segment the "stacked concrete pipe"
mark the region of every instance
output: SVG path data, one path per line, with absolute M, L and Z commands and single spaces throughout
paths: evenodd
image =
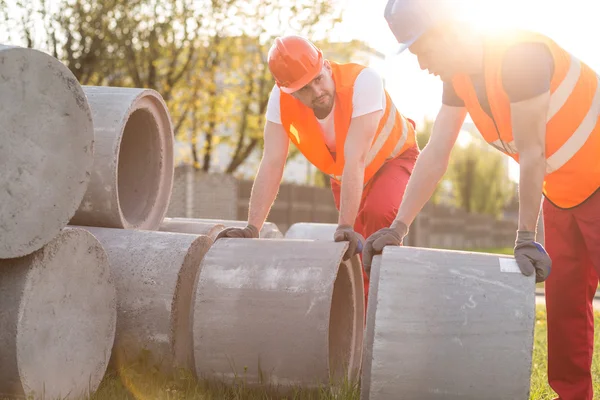
M 292 386 L 313 387 L 338 383 L 342 380 L 357 381 L 361 362 L 362 335 L 364 324 L 364 297 L 360 264 L 342 261 L 342 256 L 347 248 L 347 243 L 322 242 L 306 240 L 289 240 L 235 239 L 218 239 L 202 261 L 194 311 L 194 356 L 197 376 L 202 379 L 217 379 L 232 383 L 235 377 L 242 379 L 250 386 L 277 385 L 282 389 Z
M 153 364 L 166 374 L 180 368 L 194 371 L 192 339 L 192 309 L 194 302 L 195 286 L 200 263 L 213 242 L 208 236 L 136 230 L 128 230 L 92 227 L 83 227 L 95 236 L 103 245 L 107 252 L 112 272 L 115 276 L 117 295 L 117 327 L 111 364 L 117 367 L 126 366 L 140 356 L 143 350 L 149 351 Z
M 333 240 L 334 234 L 337 228 L 337 224 L 325 223 L 315 223 L 302 222 L 293 224 L 289 227 L 285 234 L 285 239 L 307 239 L 331 241 Z
M 165 216 L 170 199 L 174 173 L 172 124 L 167 107 L 159 93 L 149 89 L 83 86 L 92 110 L 96 146 L 91 181 L 79 208 L 70 222 L 71 225 L 79 225 L 103 227 L 133 229 L 156 230 Z
M 108 364 L 115 333 L 116 311 L 116 294 L 107 256 L 101 244 L 89 233 L 80 229 L 64 228 L 57 236 L 41 249 L 24 257 L 0 260 L 0 370 L 0 393 L 14 397 L 27 396 L 50 399 L 77 399 L 94 392 L 102 379 Z
M 400 397 L 410 399 L 479 399 L 528 399 L 529 395 L 535 313 L 535 281 L 533 276 L 526 277 L 520 273 L 514 258 L 496 255 L 404 247 L 385 247 L 382 256 L 375 256 L 372 264 L 361 388 L 361 400 L 386 400 Z
M 198 223 L 221 225 L 228 227 L 232 227 L 243 228 L 247 226 L 247 221 L 235 220 L 209 219 L 191 218 L 186 218 L 178 217 L 176 218 L 171 218 L 170 221 L 173 222 L 183 222 L 190 221 Z M 276 224 L 269 222 L 265 222 L 260 232 L 260 238 L 269 239 L 276 239 L 283 238 L 283 235 L 280 231 Z
M 60 229 L 66 226 L 80 204 L 89 182 L 93 159 L 93 142 L 94 138 L 92 117 L 84 91 L 68 68 L 51 56 L 36 50 L 0 45 L 0 258 L 5 259 L 25 256 L 41 248 L 59 234 Z
M 219 232 L 226 228 L 221 224 L 217 224 L 210 222 L 202 222 L 199 220 L 185 220 L 181 219 L 165 218 L 160 225 L 159 230 L 165 232 L 184 233 L 201 235 L 205 235 L 215 240 Z

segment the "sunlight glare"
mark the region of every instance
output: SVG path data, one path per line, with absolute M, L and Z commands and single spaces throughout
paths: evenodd
M 470 23 L 483 32 L 492 33 L 499 30 L 515 27 L 529 29 L 537 29 L 545 19 L 539 11 L 541 6 L 540 0 L 462 0 L 459 12 L 462 20 Z

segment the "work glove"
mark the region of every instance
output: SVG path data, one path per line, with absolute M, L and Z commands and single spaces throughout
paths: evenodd
M 531 231 L 517 231 L 517 237 L 514 252 L 514 256 L 520 270 L 526 276 L 531 276 L 535 271 L 537 283 L 545 281 L 548 277 L 551 271 L 551 260 L 543 246 L 539 243 L 535 241 L 535 233 Z
M 223 230 L 217 235 L 215 241 L 221 238 L 259 238 L 259 233 L 258 229 L 254 226 L 249 224 L 244 228 L 235 228 L 231 227 Z
M 361 252 L 363 248 L 365 240 L 363 236 L 356 232 L 354 230 L 351 226 L 347 225 L 339 225 L 334 234 L 334 242 L 348 241 L 349 245 L 343 257 L 343 261 L 346 261 L 352 257 L 356 254 Z
M 394 246 L 402 246 L 403 239 L 408 232 L 408 227 L 403 223 L 395 220 L 390 227 L 381 229 L 369 236 L 365 244 L 362 257 L 363 267 L 367 276 L 370 276 L 371 265 L 373 256 L 382 253 L 384 247 L 389 245 Z

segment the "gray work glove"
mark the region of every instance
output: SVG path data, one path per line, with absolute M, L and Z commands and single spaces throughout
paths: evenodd
M 365 239 L 358 233 L 354 231 L 353 227 L 346 225 L 339 225 L 334 234 L 334 242 L 348 241 L 349 245 L 343 257 L 343 261 L 346 261 L 356 254 L 361 252 L 363 248 Z
M 517 237 L 514 250 L 514 257 L 523 275 L 528 276 L 532 275 L 535 271 L 537 283 L 545 281 L 548 277 L 551 271 L 551 260 L 543 246 L 539 243 L 535 241 L 535 233 L 531 231 L 517 231 Z
M 215 241 L 221 238 L 259 238 L 259 233 L 258 229 L 254 226 L 250 224 L 244 228 L 236 228 L 232 227 L 222 230 L 216 237 Z
M 389 228 L 383 228 L 370 235 L 366 242 L 362 257 L 363 265 L 366 274 L 370 277 L 371 264 L 373 256 L 382 253 L 384 247 L 389 245 L 394 246 L 402 246 L 403 239 L 408 232 L 408 227 L 403 223 L 395 220 Z

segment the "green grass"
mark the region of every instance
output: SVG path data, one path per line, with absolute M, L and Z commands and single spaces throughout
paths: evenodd
M 96 393 L 89 400 L 185 400 L 257 400 L 278 399 L 301 400 L 360 400 L 360 391 L 357 385 L 344 384 L 335 394 L 330 388 L 324 386 L 317 389 L 293 389 L 285 391 L 279 390 L 275 387 L 264 389 L 250 388 L 242 377 L 238 378 L 236 383 L 232 385 L 226 385 L 222 382 L 216 381 L 210 382 L 204 381 L 198 382 L 190 375 L 183 373 L 174 378 L 167 378 L 154 371 L 148 372 L 145 367 L 131 367 L 126 370 L 107 374 Z
M 546 336 L 547 332 L 546 315 L 545 307 L 541 306 L 537 306 L 534 342 L 534 348 L 532 364 L 531 391 L 530 400 L 549 400 L 553 399 L 557 396 L 547 383 L 547 343 Z M 593 360 L 592 371 L 594 394 L 594 398 L 600 395 L 600 312 L 595 312 L 595 346 Z
M 347 384 L 340 389 L 339 393 L 335 394 L 325 387 L 320 389 L 312 390 L 293 390 L 287 395 L 276 395 L 275 387 L 268 390 L 258 390 L 249 388 L 241 375 L 234 386 L 228 386 L 218 382 L 198 382 L 189 374 L 181 373 L 175 377 L 167 378 L 148 366 L 143 362 L 138 365 L 133 365 L 118 372 L 109 371 L 96 392 L 89 400 L 236 400 L 257 400 L 278 399 L 301 400 L 360 400 L 360 391 L 358 387 Z M 537 306 L 531 381 L 531 391 L 530 400 L 551 400 L 556 396 L 547 383 L 546 313 L 544 306 Z M 596 396 L 600 395 L 600 313 L 596 313 L 595 324 L 595 349 L 593 363 L 594 389 Z
M 310 400 L 314 399 L 331 400 L 360 400 L 360 392 L 358 387 L 344 386 L 337 397 L 325 388 L 312 391 L 305 391 L 297 390 L 289 395 L 277 397 L 265 390 L 252 390 L 246 386 L 242 376 L 234 387 L 228 387 L 221 383 L 198 383 L 193 378 L 183 375 L 176 379 L 166 379 L 157 373 L 143 374 L 131 369 L 121 373 L 123 379 L 112 373 L 105 378 L 96 394 L 90 400 L 135 400 L 158 399 L 173 400 L 177 399 L 210 400 L 258 400 L 279 398 L 293 400 Z M 544 306 L 537 306 L 531 381 L 531 393 L 530 400 L 549 400 L 554 398 L 555 394 L 548 385 L 547 380 L 546 313 Z M 595 326 L 595 347 L 593 371 L 594 380 L 594 390 L 596 395 L 600 395 L 600 313 L 596 313 Z M 128 386 L 132 393 L 138 393 L 135 397 L 127 390 Z

